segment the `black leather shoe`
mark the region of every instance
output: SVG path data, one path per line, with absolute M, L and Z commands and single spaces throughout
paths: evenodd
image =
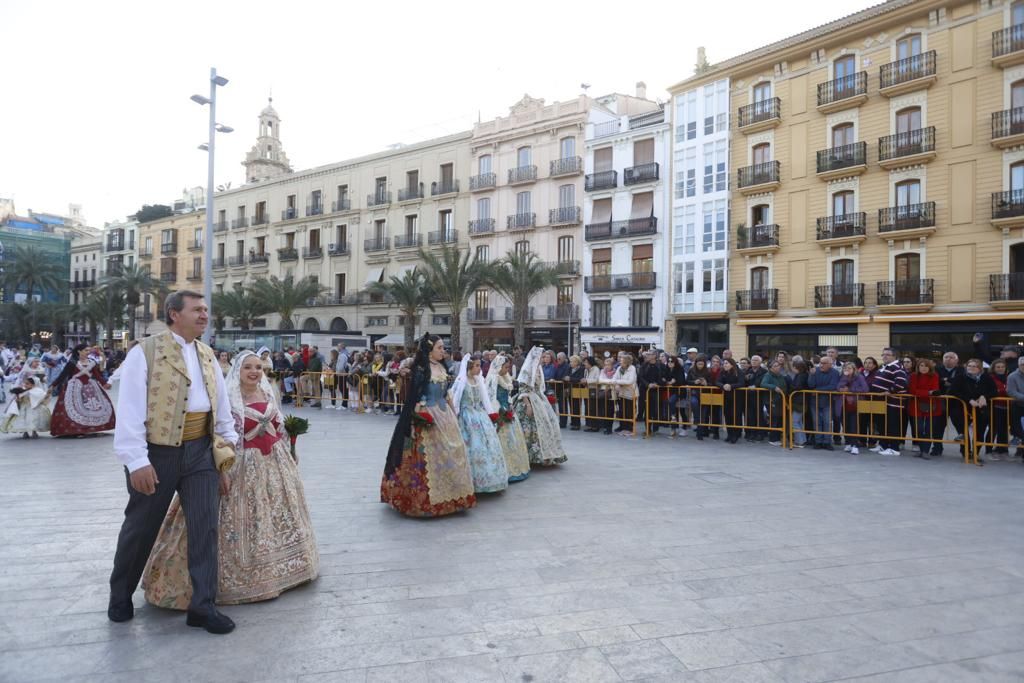
M 188 611 L 186 622 L 189 627 L 202 627 L 208 632 L 214 634 L 227 634 L 234 630 L 235 626 L 234 622 L 227 616 L 215 610 L 206 614 Z
M 110 621 L 119 623 L 131 620 L 134 615 L 134 609 L 133 604 L 130 599 L 127 602 L 117 601 L 111 596 L 107 613 Z

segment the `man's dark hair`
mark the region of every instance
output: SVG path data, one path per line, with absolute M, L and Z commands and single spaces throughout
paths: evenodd
M 164 312 L 165 322 L 169 325 L 173 322 L 171 318 L 171 312 L 181 312 L 184 308 L 186 298 L 204 299 L 204 294 L 191 290 L 183 289 L 173 292 L 165 299 L 164 306 Z

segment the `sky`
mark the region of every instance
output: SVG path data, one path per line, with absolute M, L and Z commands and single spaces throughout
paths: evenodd
M 173 3 L 0 0 L 0 26 L 5 27 L 0 59 L 4 97 L 0 107 L 0 197 L 14 199 L 20 215 L 32 210 L 64 213 L 69 203 L 81 204 L 88 223 L 97 227 L 135 212 L 142 204 L 171 203 L 185 187 L 206 184 L 206 153 L 196 148 L 207 137 L 208 111 L 190 100 L 192 93 L 208 95 L 210 67 L 230 80 L 218 93 L 218 120 L 236 130 L 217 137 L 215 183 L 237 186 L 243 182 L 242 160 L 256 140 L 258 115 L 271 91 L 282 122 L 281 141 L 296 171 L 471 128 L 474 121 L 502 115 L 526 93 L 550 102 L 575 98 L 588 83 L 590 95 L 634 92 L 636 81 L 646 81 L 648 98 L 666 100 L 668 87 L 692 75 L 698 46 L 704 46 L 712 64 L 875 4 L 864 0 L 834 2 L 737 0 L 726 3 L 535 0 L 499 1 L 292 2 L 181 0 Z

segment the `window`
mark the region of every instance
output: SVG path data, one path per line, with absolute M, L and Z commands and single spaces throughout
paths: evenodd
M 218 211 L 218 223 L 223 225 L 227 221 L 226 216 L 226 209 L 222 209 Z
M 703 206 L 703 223 L 702 250 L 706 252 L 725 249 L 726 235 L 726 203 L 723 199 L 716 202 L 706 202 Z
M 451 324 L 451 314 L 434 314 L 432 317 L 432 325 L 439 326 L 446 326 Z
M 854 55 L 847 55 L 836 59 L 833 65 L 833 78 L 837 80 L 845 79 L 854 75 L 856 68 L 856 59 Z M 847 86 L 844 82 L 835 85 L 837 92 Z M 853 87 L 852 80 L 850 80 L 848 86 Z
M 633 165 L 636 166 L 654 163 L 654 138 L 634 141 L 633 150 Z
M 516 254 L 522 256 L 526 255 L 530 253 L 530 248 L 529 241 L 525 240 L 520 240 L 515 243 L 514 248 Z
M 198 227 L 194 229 L 193 236 L 193 244 L 198 247 L 202 246 L 203 242 L 204 228 Z
M 452 163 L 447 163 L 440 165 L 440 183 L 442 187 L 446 189 L 454 187 L 454 172 Z
M 612 146 L 594 149 L 594 169 L 595 173 L 609 172 L 613 170 L 613 153 Z
M 339 208 L 348 201 L 348 184 L 337 185 L 337 200 L 339 204 Z
M 592 250 L 592 261 L 593 275 L 607 277 L 611 272 L 611 248 L 603 248 Z
M 491 202 L 490 198 L 481 198 L 477 200 L 477 218 L 482 220 L 491 218 Z
M 591 325 L 594 327 L 610 327 L 610 301 L 591 301 Z
M 559 207 L 565 209 L 573 207 L 575 204 L 575 184 L 567 184 L 559 187 Z
M 922 128 L 922 122 L 921 109 L 918 107 L 911 107 L 899 111 L 896 115 L 896 134 L 905 134 L 918 129 Z
M 320 229 L 311 229 L 309 232 L 309 248 L 311 252 L 314 252 L 321 249 L 321 233 Z
M 714 133 L 715 127 L 715 84 L 709 84 L 704 87 L 704 135 L 710 135 Z
M 220 243 L 216 245 L 217 247 L 217 261 L 223 262 L 225 258 L 225 253 L 226 247 L 224 243 Z
M 687 94 L 686 107 L 686 139 L 694 139 L 696 135 L 697 117 L 697 100 L 696 91 Z
M 630 323 L 632 327 L 651 327 L 652 319 L 652 299 L 635 299 L 630 302 Z
M 1024 2 L 1014 2 L 1011 6 L 1011 25 L 1016 26 L 1024 24 Z
M 374 238 L 377 242 L 381 242 L 385 239 L 386 235 L 386 219 L 379 219 L 374 221 Z
M 726 191 L 726 182 L 727 144 L 724 139 L 714 143 L 704 144 L 703 189 L 704 193 L 710 193 L 714 191 Z
M 481 245 L 476 247 L 475 255 L 476 261 L 483 263 L 489 263 L 489 245 Z
M 240 261 L 244 260 L 244 240 L 236 240 L 236 258 Z
M 851 123 L 845 123 L 833 127 L 832 132 L 832 147 L 841 147 L 855 143 L 854 132 L 854 125 Z
M 532 153 L 532 149 L 528 146 L 517 148 L 517 166 L 527 166 L 531 165 Z
M 556 303 L 560 306 L 573 303 L 574 297 L 574 287 L 570 284 L 565 285 L 559 285 L 557 289 L 556 298 Z
M 143 254 L 152 254 L 153 246 L 153 241 L 152 236 L 146 236 L 144 242 L 144 249 Z
M 1019 162 L 1010 166 L 1010 190 L 1018 193 L 1024 191 L 1024 162 Z
M 716 259 L 702 261 L 703 285 L 702 292 L 724 292 L 725 288 L 725 272 L 724 259 Z
M 405 237 L 411 242 L 417 230 L 418 215 L 407 215 L 405 218 Z
M 695 247 L 696 231 L 696 207 L 691 205 L 685 208 L 685 219 L 684 254 L 694 254 L 696 251 Z
M 531 212 L 531 191 L 517 192 L 516 199 L 516 212 L 519 214 L 526 214 Z
M 558 261 L 561 262 L 571 261 L 574 257 L 574 238 L 571 236 L 561 236 L 558 241 Z
M 754 165 L 763 164 L 771 161 L 771 151 L 769 143 L 762 143 L 754 146 L 752 149 L 752 157 Z
M 386 327 L 388 324 L 388 316 L 374 316 L 372 317 L 368 317 L 366 323 L 366 327 Z
M 261 236 L 256 238 L 256 253 L 261 256 L 266 254 L 266 236 Z
M 335 229 L 335 241 L 337 247 L 342 247 L 347 244 L 347 225 L 343 224 L 341 225 L 337 225 Z
M 772 88 L 770 82 L 761 82 L 754 86 L 753 91 L 753 102 L 762 102 L 768 100 L 772 97 Z
M 847 288 L 855 283 L 855 265 L 853 259 L 838 259 L 832 262 L 831 272 L 832 278 L 832 285 Z
M 565 137 L 560 140 L 560 158 L 564 159 L 574 157 L 576 154 L 576 139 L 573 137 Z
M 905 37 L 897 41 L 896 48 L 896 59 L 901 60 L 916 56 L 921 54 L 922 47 L 920 34 L 914 34 Z
M 836 192 L 832 196 L 832 216 L 841 216 L 854 213 L 854 193 L 851 191 Z
M 379 177 L 375 179 L 375 191 L 374 195 L 375 203 L 384 203 L 387 198 L 387 177 Z
M 311 194 L 311 204 L 314 211 L 322 209 L 322 190 L 314 190 Z M 244 213 L 244 207 L 240 207 L 240 219 Z
M 444 242 L 454 241 L 453 210 L 449 209 L 438 211 L 438 221 L 437 226 L 442 238 Z
M 750 274 L 751 290 L 758 291 L 762 291 L 770 288 L 770 270 L 766 267 L 756 267 L 751 269 Z
M 407 180 L 406 178 L 406 186 L 408 195 L 413 196 L 418 196 L 419 177 L 418 170 L 406 171 Z
M 632 273 L 649 273 L 653 272 L 653 245 L 634 245 L 632 249 Z
M 483 155 L 478 158 L 478 174 L 483 175 L 488 174 L 492 172 L 492 159 L 491 155 Z
M 898 183 L 895 187 L 896 207 L 906 207 L 921 203 L 920 180 L 908 180 Z
M 485 289 L 476 290 L 474 297 L 474 307 L 479 310 L 486 310 L 489 306 L 489 292 Z
M 296 204 L 296 194 L 286 196 L 286 209 L 294 209 Z
M 904 253 L 896 256 L 894 260 L 895 272 L 895 280 L 899 281 L 916 280 L 920 278 L 920 258 L 919 254 L 913 253 Z
M 191 273 L 193 278 L 201 276 L 202 268 L 202 257 L 194 257 L 193 260 Z

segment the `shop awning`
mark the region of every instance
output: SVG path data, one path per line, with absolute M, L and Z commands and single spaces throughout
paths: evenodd
M 365 284 L 368 285 L 382 281 L 384 270 L 384 266 L 379 267 L 371 267 L 368 271 L 368 275 Z

